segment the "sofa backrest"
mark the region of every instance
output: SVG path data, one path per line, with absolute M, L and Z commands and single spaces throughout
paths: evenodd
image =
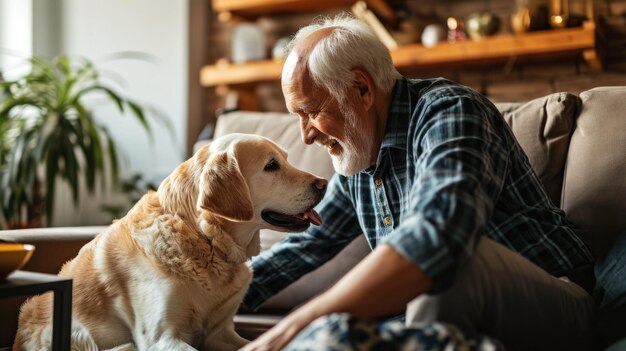
M 583 239 L 589 244 L 596 255 L 601 255 L 609 249 L 615 240 L 626 228 L 626 86 L 620 87 L 601 87 L 582 92 L 579 96 L 582 102 L 582 109 L 576 122 L 576 126 L 570 142 L 565 171 L 562 201 L 562 207 L 570 218 L 581 228 Z
M 541 180 L 547 193 L 555 205 L 560 206 L 564 169 L 571 136 L 575 126 L 576 117 L 580 109 L 580 100 L 577 96 L 567 93 L 555 93 L 523 103 L 500 103 L 496 105 L 515 134 L 516 138 L 528 157 L 533 168 Z

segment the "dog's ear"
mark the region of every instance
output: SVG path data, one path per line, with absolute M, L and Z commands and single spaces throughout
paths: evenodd
M 241 172 L 236 158 L 226 152 L 221 152 L 210 156 L 203 169 L 199 186 L 199 190 L 198 207 L 217 215 L 233 221 L 247 221 L 252 219 L 253 215 L 253 207 L 248 186 Z

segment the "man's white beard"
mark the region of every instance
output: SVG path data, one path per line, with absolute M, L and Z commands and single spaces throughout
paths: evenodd
M 363 129 L 358 127 L 358 118 L 352 108 L 346 108 L 343 112 L 345 120 L 346 136 L 346 141 L 337 141 L 342 149 L 341 155 L 331 155 L 333 166 L 336 172 L 344 176 L 351 176 L 365 169 L 371 165 L 370 161 L 373 145 L 373 135 L 367 135 Z

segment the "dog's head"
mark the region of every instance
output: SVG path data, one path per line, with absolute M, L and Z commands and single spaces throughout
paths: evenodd
M 203 152 L 208 154 L 201 173 L 198 186 L 198 209 L 235 222 L 258 222 L 260 228 L 269 228 L 280 231 L 291 232 L 303 231 L 312 223 L 317 225 L 321 224 L 321 217 L 312 209 L 322 198 L 326 189 L 327 181 L 312 174 L 299 170 L 287 162 L 287 152 L 268 139 L 257 135 L 241 134 L 230 134 L 213 141 Z

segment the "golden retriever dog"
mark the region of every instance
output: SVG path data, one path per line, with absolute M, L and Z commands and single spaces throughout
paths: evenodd
M 266 228 L 288 232 L 302 231 L 312 224 L 319 225 L 322 219 L 313 208 L 323 197 L 328 181 L 292 167 L 287 161 L 287 153 L 268 139 L 256 135 L 232 134 L 218 139 L 202 148 L 164 180 L 156 192 L 149 192 L 122 218 L 114 222 L 81 249 L 78 255 L 62 267 L 59 276 L 73 278 L 72 350 L 195 350 L 235 350 L 248 343 L 234 331 L 233 318 L 251 281 L 252 273 L 245 261 L 260 251 L 259 229 Z M 22 306 L 14 350 L 46 350 L 51 346 L 52 295 L 46 294 L 31 298 Z

